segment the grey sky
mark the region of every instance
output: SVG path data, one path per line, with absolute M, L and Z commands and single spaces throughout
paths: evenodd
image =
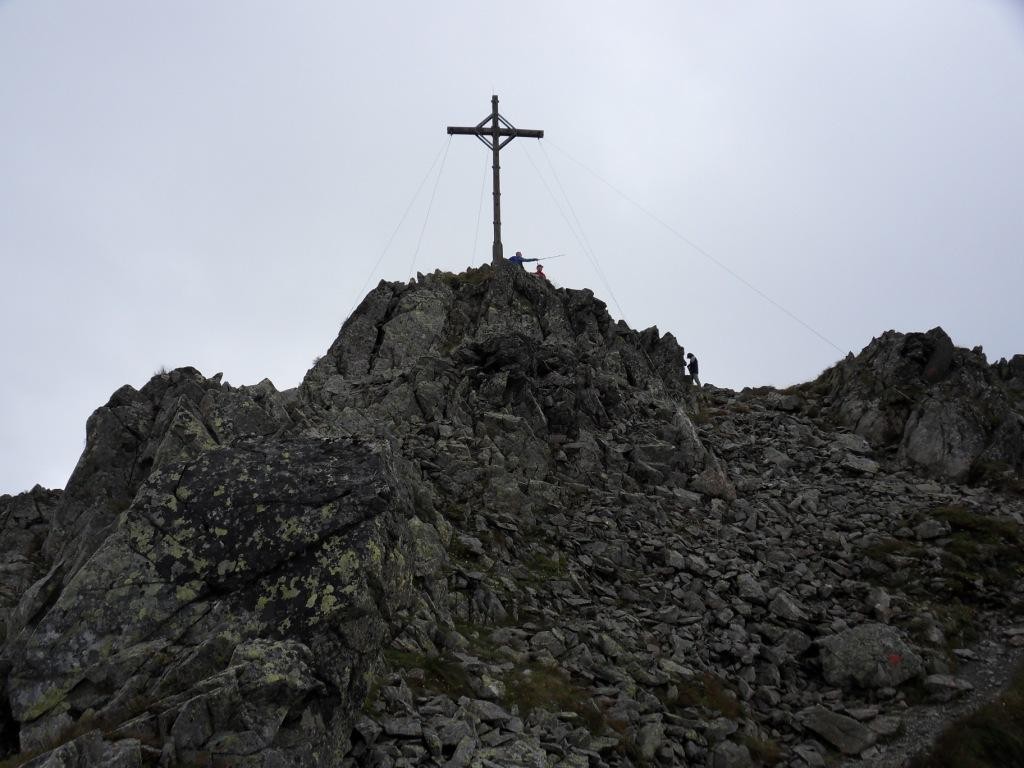
M 725 386 L 784 385 L 811 378 L 841 355 L 608 189 L 563 153 L 571 154 L 844 349 L 856 351 L 884 329 L 925 330 L 940 323 L 961 346 L 983 344 L 990 360 L 1024 351 L 1024 149 L 1024 5 L 1008 0 L 897 0 L 734 2 L 353 3 L 180 0 L 0 0 L 0 257 L 3 279 L 0 403 L 0 493 L 64 484 L 82 448 L 85 418 L 124 382 L 139 387 L 159 368 L 191 365 L 240 385 L 269 377 L 281 389 L 293 386 L 336 335 L 433 158 L 446 146 L 445 125 L 473 125 L 487 115 L 492 92 L 514 125 L 545 130 L 546 157 L 536 141 L 517 139 L 502 152 L 504 247 L 535 256 L 567 253 L 547 266 L 554 281 L 568 287 L 590 287 L 632 325 L 670 331 L 701 358 L 703 380 Z M 486 151 L 474 138 L 453 137 L 414 270 L 460 270 L 489 260 L 489 177 L 474 251 Z M 431 177 L 371 282 L 409 277 L 433 182 Z M 622 312 L 549 196 L 533 164 L 556 192 L 562 183 Z

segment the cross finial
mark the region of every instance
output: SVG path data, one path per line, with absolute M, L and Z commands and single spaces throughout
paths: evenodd
M 492 251 L 492 264 L 497 265 L 503 261 L 503 249 L 501 239 L 500 194 L 500 176 L 499 151 L 517 136 L 535 138 L 543 138 L 544 130 L 517 129 L 498 113 L 498 95 L 491 95 L 492 112 L 474 127 L 447 127 L 448 135 L 473 135 L 480 139 L 492 152 L 494 221 L 494 239 Z

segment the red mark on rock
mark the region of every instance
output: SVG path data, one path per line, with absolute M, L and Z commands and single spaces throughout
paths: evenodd
M 902 662 L 902 655 L 897 653 L 893 653 L 888 656 L 889 663 L 894 666 L 900 665 Z

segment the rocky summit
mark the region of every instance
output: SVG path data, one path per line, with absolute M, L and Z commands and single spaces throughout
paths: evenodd
M 696 388 L 684 374 L 684 350 L 672 335 L 615 323 L 591 291 L 560 289 L 513 266 L 419 276 L 408 284 L 383 282 L 368 295 L 296 389 L 279 393 L 269 381 L 237 388 L 188 367 L 157 375 L 140 390 L 124 386 L 88 419 L 86 448 L 65 489 L 0 497 L 0 765 L 99 767 L 520 766 L 575 768 L 610 766 L 896 765 L 931 741 L 945 717 L 996 693 L 1024 648 L 1024 356 L 989 366 L 981 351 L 955 348 L 945 332 L 886 333 L 807 384 L 785 390 Z

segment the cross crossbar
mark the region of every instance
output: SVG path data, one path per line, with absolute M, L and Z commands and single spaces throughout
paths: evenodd
M 503 249 L 501 241 L 500 192 L 500 176 L 499 151 L 516 137 L 543 139 L 544 130 L 517 129 L 498 112 L 498 96 L 492 95 L 492 112 L 475 126 L 469 127 L 448 126 L 447 131 L 448 135 L 474 135 L 493 152 L 493 163 L 494 239 L 492 251 L 492 264 L 500 264 L 503 259 Z

